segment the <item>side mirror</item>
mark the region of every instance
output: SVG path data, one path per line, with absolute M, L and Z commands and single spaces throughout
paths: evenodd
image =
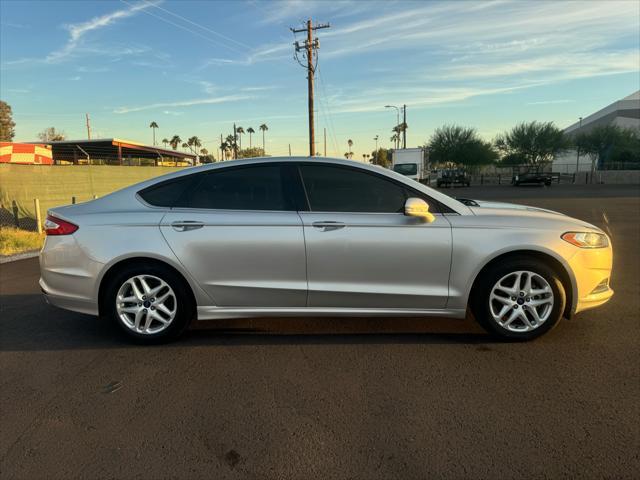
M 429 206 L 423 199 L 413 197 L 406 200 L 404 208 L 404 212 L 406 216 L 416 217 L 420 218 L 426 222 L 429 223 L 433 222 L 435 219 L 434 215 L 429 212 Z

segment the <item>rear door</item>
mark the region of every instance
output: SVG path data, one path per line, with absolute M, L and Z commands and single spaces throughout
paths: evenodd
M 189 187 L 163 219 L 161 230 L 170 246 L 180 261 L 211 297 L 217 306 L 234 307 L 303 307 L 306 303 L 306 278 L 305 249 L 302 225 L 288 189 L 287 173 L 281 164 L 270 163 L 233 167 L 225 167 L 196 175 L 201 177 Z
M 309 292 L 308 307 L 402 308 L 439 309 L 445 307 L 448 297 L 448 285 L 451 257 L 451 227 L 446 218 L 435 210 L 437 203 L 425 197 L 435 215 L 435 221 L 430 224 L 403 214 L 405 198 L 421 195 L 402 184 L 367 170 L 330 164 L 305 163 L 299 165 L 309 209 L 300 213 L 304 226 L 307 253 L 307 268 Z

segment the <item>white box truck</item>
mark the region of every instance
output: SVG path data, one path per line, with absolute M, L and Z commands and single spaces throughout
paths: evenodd
M 392 169 L 396 172 L 422 183 L 427 183 L 429 178 L 429 172 L 427 162 L 427 154 L 423 148 L 409 148 L 405 149 L 394 149 L 392 152 Z

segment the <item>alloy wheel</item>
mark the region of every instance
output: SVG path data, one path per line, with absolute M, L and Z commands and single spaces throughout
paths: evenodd
M 537 273 L 529 271 L 515 271 L 504 276 L 494 285 L 491 291 L 489 301 L 490 312 L 495 322 L 503 328 L 513 332 L 529 332 L 538 328 L 551 316 L 554 304 L 554 296 L 550 285 L 547 280 Z
M 118 291 L 116 299 L 116 311 L 122 323 L 131 330 L 137 333 L 150 335 L 159 333 L 166 329 L 176 317 L 177 307 L 176 295 L 168 283 L 158 277 L 146 274 L 132 277 L 123 283 Z

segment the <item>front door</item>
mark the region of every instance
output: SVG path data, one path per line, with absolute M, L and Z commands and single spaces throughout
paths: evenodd
M 172 209 L 162 220 L 161 231 L 177 257 L 210 296 L 217 306 L 228 307 L 305 307 L 307 291 L 304 238 L 301 221 L 289 197 L 283 171 L 279 164 L 235 166 L 198 174 L 204 177 L 179 200 L 178 207 Z
M 417 194 L 402 184 L 368 171 L 336 165 L 315 165 L 306 163 L 299 166 L 310 210 L 300 213 L 303 222 L 307 253 L 308 307 L 396 308 L 439 309 L 446 307 L 451 259 L 451 227 L 445 216 L 435 213 L 435 222 L 429 223 L 403 214 L 405 199 Z

